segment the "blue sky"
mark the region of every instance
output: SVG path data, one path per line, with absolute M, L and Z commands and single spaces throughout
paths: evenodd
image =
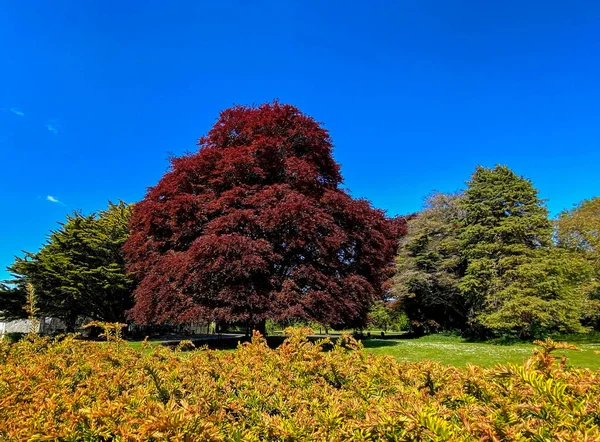
M 168 155 L 194 151 L 197 138 L 208 130 L 222 109 L 234 104 L 253 104 L 277 99 L 294 104 L 330 129 L 346 185 L 356 197 L 365 197 L 392 215 L 419 210 L 424 196 L 433 190 L 450 191 L 461 188 L 477 164 L 491 166 L 499 162 L 532 179 L 553 214 L 600 193 L 600 1 L 438 1 L 424 0 L 367 2 L 244 0 L 198 1 L 4 1 L 0 14 L 0 133 L 2 212 L 0 219 L 0 279 L 7 275 L 2 271 L 21 250 L 35 251 L 66 214 L 76 209 L 88 212 L 105 207 L 107 200 L 136 202 L 166 171 Z

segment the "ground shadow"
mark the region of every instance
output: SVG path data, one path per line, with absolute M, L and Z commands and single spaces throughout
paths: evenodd
M 370 348 L 376 348 L 391 347 L 398 346 L 399 344 L 396 340 L 392 341 L 393 340 L 375 339 L 366 339 L 368 340 L 363 340 L 361 341 L 364 347 L 365 348 L 369 349 Z
M 207 335 L 207 336 L 187 338 L 193 343 L 196 348 L 204 347 L 213 350 L 229 350 L 237 348 L 239 344 L 242 344 L 251 341 L 251 337 L 242 335 Z M 399 345 L 395 340 L 402 339 L 408 339 L 405 334 L 395 334 L 382 337 L 373 338 L 366 336 L 354 335 L 354 338 L 362 342 L 365 348 L 373 348 Z M 330 343 L 323 345 L 323 349 L 327 351 L 331 349 L 341 335 L 332 334 L 330 335 L 317 335 L 307 336 L 309 341 L 314 343 L 329 338 Z M 266 336 L 266 342 L 269 347 L 274 349 L 280 346 L 287 338 L 287 336 L 280 335 Z M 172 348 L 177 347 L 180 341 L 179 339 L 174 339 L 162 343 L 162 345 Z
M 191 339 L 191 341 L 197 349 L 202 347 L 214 350 L 227 350 L 236 349 L 241 344 L 251 341 L 251 337 L 241 335 L 237 336 L 217 335 L 212 335 L 206 337 Z M 280 346 L 288 338 L 285 336 L 276 336 L 267 336 L 266 339 L 267 344 L 270 348 L 274 349 Z M 175 341 L 163 342 L 162 345 L 174 348 L 180 343 L 176 339 Z M 313 343 L 322 340 L 323 338 L 319 336 L 309 336 L 308 340 Z M 334 345 L 331 344 L 323 346 L 326 351 Z M 331 341 L 334 342 L 340 336 L 331 337 Z

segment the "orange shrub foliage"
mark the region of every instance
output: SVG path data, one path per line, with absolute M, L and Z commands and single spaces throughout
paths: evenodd
M 553 358 L 551 352 L 558 346 L 550 341 L 538 343 L 543 348 L 522 366 L 508 365 L 488 369 L 472 366 L 460 369 L 429 361 L 418 363 L 400 363 L 389 357 L 374 356 L 362 351 L 359 344 L 348 337 L 329 351 L 307 341 L 305 331 L 297 331 L 277 350 L 269 349 L 260 336 L 233 352 L 197 351 L 184 353 L 159 346 L 148 352 L 135 351 L 114 341 L 103 344 L 77 341 L 70 337 L 60 340 L 32 337 L 13 345 L 0 343 L 0 440 L 123 441 L 129 440 L 212 441 L 358 441 L 375 440 L 398 441 L 507 441 L 537 440 L 600 441 L 600 378 L 598 372 L 571 368 Z

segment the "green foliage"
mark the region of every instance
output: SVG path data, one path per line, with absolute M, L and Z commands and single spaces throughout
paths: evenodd
M 427 200 L 425 209 L 408 223 L 408 233 L 400 247 L 393 293 L 412 321 L 414 331 L 427 332 L 442 330 L 459 329 L 468 334 L 481 336 L 491 334 L 528 338 L 546 335 L 552 331 L 567 332 L 582 331 L 582 319 L 587 323 L 600 323 L 600 303 L 592 295 L 596 274 L 592 261 L 584 257 L 580 251 L 556 247 L 552 241 L 553 227 L 544 204 L 530 181 L 517 175 L 504 165 L 492 169 L 477 167 L 463 194 L 435 194 Z M 583 237 L 573 234 L 567 235 L 567 226 L 573 226 L 569 219 L 579 213 L 564 213 L 562 217 L 563 226 L 559 238 Z M 593 234 L 588 234 L 585 247 L 593 243 Z M 565 238 L 562 243 L 573 244 Z M 591 217 L 588 209 L 586 219 Z
M 25 288 L 22 286 L 20 287 L 10 286 L 0 283 L 0 319 L 7 320 L 14 320 L 27 318 L 27 313 L 23 308 L 27 303 L 27 296 Z
M 580 250 L 588 252 L 593 255 L 596 259 L 600 259 L 600 197 L 594 197 L 594 198 L 580 202 L 575 208 L 561 212 L 556 223 L 557 230 L 556 233 L 558 244 L 567 248 Z
M 18 332 L 10 332 L 4 334 L 3 339 L 12 344 L 17 342 L 24 338 L 24 337 L 28 335 L 26 333 Z
M 580 322 L 586 303 L 585 284 L 590 278 L 592 270 L 588 262 L 578 254 L 557 248 L 545 248 L 537 251 L 533 256 L 525 258 L 519 265 L 506 271 L 502 279 L 503 287 L 494 295 L 497 303 L 496 308 L 482 312 L 478 319 L 486 326 L 501 333 L 516 333 L 522 338 L 546 336 L 550 331 L 569 332 L 584 332 Z
M 497 166 L 491 169 L 478 166 L 467 184 L 465 198 L 460 200 L 459 206 L 464 210 L 464 219 L 465 223 L 462 227 L 460 237 L 463 248 L 470 246 L 466 251 L 468 256 L 477 257 L 488 254 L 490 249 L 501 255 L 509 255 L 521 254 L 541 246 L 551 244 L 552 226 L 548 218 L 548 212 L 530 180 L 520 177 L 505 166 Z
M 15 316 L 14 310 L 25 299 L 22 292 L 26 284 L 32 284 L 37 294 L 37 307 L 41 316 L 52 316 L 64 320 L 69 330 L 73 330 L 77 318 L 84 316 L 94 319 L 115 322 L 124 320 L 125 311 L 131 307 L 133 283 L 125 271 L 121 248 L 128 235 L 128 222 L 131 212 L 130 206 L 120 201 L 119 205 L 110 203 L 108 209 L 86 216 L 76 212 L 68 217 L 59 229 L 51 233 L 47 242 L 37 253 L 26 252 L 24 258 L 17 258 L 9 270 L 16 278 L 9 282 L 16 288 L 0 291 L 0 305 L 11 308 L 6 310 L 6 316 Z
M 382 301 L 378 301 L 373 304 L 370 310 L 367 320 L 367 325 L 374 328 L 387 332 L 390 329 L 396 331 L 401 331 L 406 329 L 408 325 L 406 316 L 402 312 L 397 309 L 395 309 L 393 303 Z
M 537 251 L 551 244 L 552 226 L 548 218 L 548 212 L 530 181 L 517 175 L 505 166 L 497 166 L 493 169 L 477 167 L 459 204 L 464 212 L 463 222 L 459 231 L 460 249 L 468 264 L 459 285 L 462 293 L 472 307 L 469 320 L 474 324 L 480 324 L 493 329 L 494 322 L 486 322 L 485 315 L 496 313 L 506 307 L 505 302 L 515 296 L 502 297 L 500 293 L 514 282 L 522 288 L 527 279 L 519 278 L 524 273 L 517 268 L 535 257 Z M 535 298 L 539 294 L 531 293 Z
M 397 304 L 407 315 L 411 322 L 411 330 L 418 334 L 439 329 L 459 329 L 465 325 L 467 307 L 458 288 L 458 284 L 464 264 L 460 251 L 457 233 L 461 220 L 461 210 L 457 203 L 463 195 L 434 193 L 427 198 L 424 210 L 407 222 L 407 233 L 401 240 L 397 262 L 397 271 L 393 281 L 391 295 L 397 299 Z
M 600 330 L 600 198 L 596 197 L 589 200 L 584 200 L 571 210 L 565 210 L 559 216 L 556 222 L 556 240 L 558 245 L 579 254 L 586 259 L 593 270 L 593 274 L 584 287 L 588 299 L 583 320 L 586 325 L 593 326 L 596 330 Z

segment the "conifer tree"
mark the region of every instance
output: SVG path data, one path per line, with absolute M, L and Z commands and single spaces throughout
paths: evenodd
M 397 270 L 393 280 L 391 294 L 397 300 L 396 305 L 406 314 L 410 321 L 411 330 L 415 335 L 437 330 L 462 329 L 466 326 L 468 308 L 458 287 L 459 279 L 464 271 L 464 263 L 459 246 L 458 233 L 462 221 L 459 203 L 462 193 L 449 194 L 435 193 L 426 198 L 425 208 L 417 214 L 408 217 L 407 234 L 401 238 L 397 261 Z
M 588 322 L 597 321 L 600 315 L 593 316 L 595 305 L 587 290 L 594 278 L 593 266 L 577 250 L 556 247 L 552 240 L 553 229 L 544 203 L 529 180 L 517 175 L 505 165 L 492 168 L 477 167 L 463 194 L 436 194 L 428 199 L 425 209 L 408 223 L 408 234 L 401 241 L 392 292 L 408 316 L 416 332 L 425 332 L 437 329 L 460 329 L 467 334 L 488 335 L 492 333 L 517 335 L 523 338 L 541 336 L 551 331 L 582 331 L 581 321 L 588 313 Z M 566 226 L 572 226 L 564 213 L 562 235 L 571 242 L 583 236 L 569 231 Z M 593 233 L 587 243 L 593 243 Z
M 121 202 L 117 204 L 109 203 L 108 209 L 86 216 L 77 212 L 67 216 L 66 222 L 60 224 L 60 228 L 50 234 L 47 242 L 37 253 L 25 252 L 25 257 L 18 257 L 8 269 L 14 276 L 9 288 L 0 292 L 0 308 L 6 316 L 17 316 L 15 309 L 25 301 L 24 288 L 26 284 L 33 284 L 37 298 L 38 315 L 56 317 L 64 321 L 69 331 L 74 329 L 76 321 L 79 317 L 87 317 L 92 319 L 113 322 L 124 321 L 126 312 L 132 305 L 133 281 L 125 271 L 123 255 L 121 248 L 128 235 L 128 222 L 131 210 L 129 205 Z
M 521 177 L 505 166 L 497 166 L 492 169 L 478 166 L 467 184 L 464 197 L 460 202 L 464 217 L 459 235 L 460 247 L 467 262 L 465 274 L 459 285 L 464 297 L 472 307 L 470 314 L 472 320 L 483 311 L 495 311 L 501 307 L 502 300 L 497 296 L 507 283 L 504 276 L 534 255 L 539 248 L 551 246 L 552 225 L 548 217 L 548 211 L 530 180 Z

